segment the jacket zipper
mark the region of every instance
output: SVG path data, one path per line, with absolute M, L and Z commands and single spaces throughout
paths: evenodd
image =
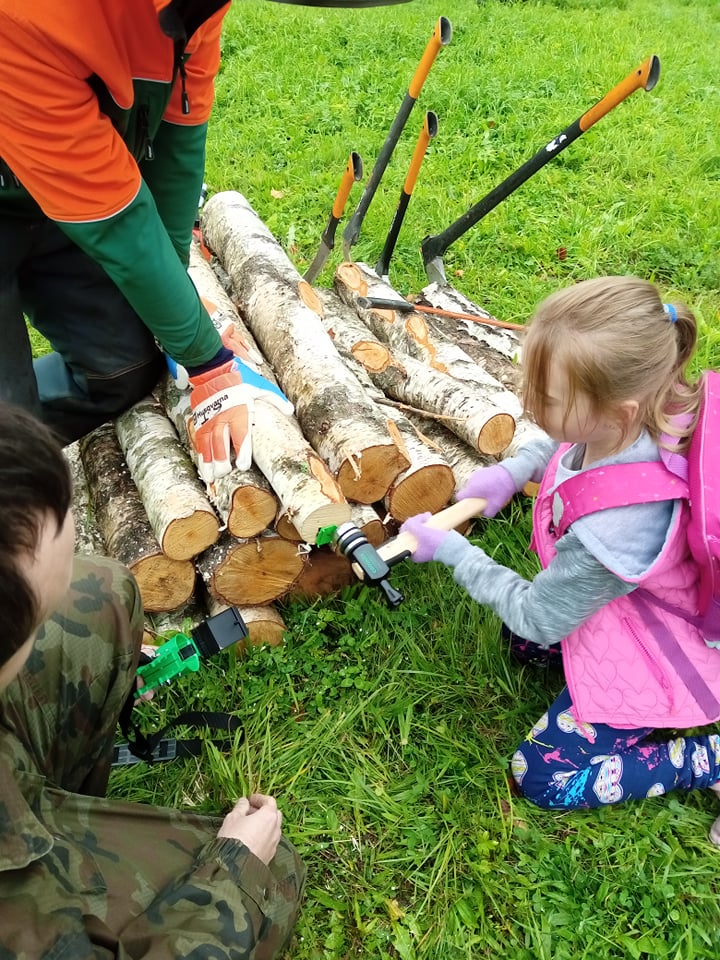
M 626 627 L 640 649 L 653 674 L 666 694 L 669 702 L 670 708 L 674 710 L 674 697 L 672 693 L 672 689 L 665 674 L 649 650 L 637 631 L 632 621 L 628 618 L 624 618 L 623 622 Z
M 175 67 L 176 73 L 179 72 L 181 81 L 181 107 L 183 115 L 188 115 L 190 112 L 190 102 L 186 87 L 186 74 L 185 63 L 186 55 L 184 49 L 184 41 L 175 41 Z

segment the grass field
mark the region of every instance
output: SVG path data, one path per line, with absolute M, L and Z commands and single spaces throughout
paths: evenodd
M 514 666 L 499 641 L 497 618 L 472 603 L 438 564 L 396 566 L 392 578 L 407 600 L 393 613 L 368 589 L 352 588 L 336 599 L 285 606 L 288 634 L 284 646 L 214 663 L 144 707 L 149 723 L 189 705 L 237 711 L 245 720 L 245 738 L 231 754 L 121 771 L 112 777 L 114 794 L 150 802 L 218 810 L 255 787 L 279 796 L 288 832 L 309 866 L 307 895 L 290 955 L 301 960 L 346 958 L 564 960 L 713 960 L 720 955 L 720 855 L 705 839 L 718 807 L 707 794 L 676 795 L 588 813 L 543 813 L 510 793 L 506 778 L 511 752 L 563 685 L 556 674 Z M 697 364 L 720 366 L 720 164 L 719 5 L 713 0 L 599 0 L 514 3 L 422 0 L 386 10 L 322 11 L 244 0 L 230 11 L 208 152 L 207 178 L 211 191 L 234 189 L 244 193 L 302 271 L 313 258 L 350 150 L 360 152 L 368 175 L 438 16 L 451 18 L 454 40 L 439 55 L 365 221 L 355 257 L 374 263 L 382 248 L 425 109 L 437 112 L 441 129 L 425 160 L 391 267 L 391 280 L 401 293 L 416 292 L 426 283 L 418 243 L 441 230 L 562 130 L 653 52 L 660 56 L 663 72 L 655 91 L 634 93 L 454 245 L 445 258 L 450 282 L 501 319 L 524 321 L 540 298 L 563 284 L 604 273 L 635 273 L 657 281 L 668 299 L 686 299 L 698 313 L 703 338 Z M 477 542 L 502 562 L 531 575 L 528 507 L 520 502 L 477 530 Z M 342 255 L 340 242 L 319 281 L 327 286 Z M 358 183 L 348 205 L 348 214 L 360 196 Z

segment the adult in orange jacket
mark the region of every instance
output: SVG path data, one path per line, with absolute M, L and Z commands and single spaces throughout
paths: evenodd
M 97 0 L 33 0 L 0 0 L 0 283 L 0 320 L 4 341 L 0 364 L 0 394 L 39 414 L 68 443 L 128 406 L 154 387 L 163 364 L 155 340 L 195 378 L 203 378 L 205 395 L 211 395 L 216 377 L 241 379 L 228 368 L 233 358 L 200 301 L 186 271 L 192 228 L 202 184 L 206 131 L 213 98 L 213 81 L 219 65 L 221 25 L 230 3 L 211 0 L 126 0 L 121 4 Z M 55 351 L 33 362 L 23 315 L 49 340 Z M 235 438 L 247 432 L 246 408 L 238 404 L 217 413 L 229 422 Z M 229 470 L 229 451 L 217 461 Z
M 208 479 L 231 470 L 230 439 L 238 455 L 248 432 L 247 386 L 232 365 L 234 342 L 220 337 L 186 273 L 191 235 L 202 185 L 206 134 L 219 62 L 222 20 L 230 5 L 222 0 L 63 0 L 0 0 L 0 325 L 4 343 L 0 356 L 0 398 L 16 401 L 42 417 L 68 443 L 129 406 L 155 385 L 163 364 L 156 340 L 175 362 L 185 366 L 195 387 L 196 441 Z M 33 361 L 24 317 L 50 341 L 54 352 Z M 311 6 L 375 6 L 398 0 L 299 0 Z

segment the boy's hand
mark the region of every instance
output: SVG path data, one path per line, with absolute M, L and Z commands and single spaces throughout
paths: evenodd
M 151 659 L 157 654 L 158 646 L 142 644 L 141 647 L 141 652 Z M 141 700 L 146 701 L 152 700 L 154 696 L 154 689 L 150 688 L 138 696 L 136 702 Z M 143 677 L 137 674 L 136 679 L 136 689 L 139 691 L 146 685 Z
M 281 836 L 282 814 L 278 809 L 276 801 L 273 797 L 260 794 L 253 794 L 248 798 L 240 798 L 231 812 L 226 816 L 218 833 L 218 837 L 228 837 L 241 842 L 266 865 L 273 859 Z

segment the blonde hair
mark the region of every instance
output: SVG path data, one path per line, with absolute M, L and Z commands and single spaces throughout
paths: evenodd
M 656 442 L 664 432 L 675 438 L 672 449 L 682 449 L 686 444 L 695 423 L 681 429 L 670 419 L 679 414 L 697 414 L 701 393 L 701 385 L 688 381 L 686 370 L 696 345 L 697 327 L 695 317 L 684 303 L 671 304 L 667 312 L 655 285 L 632 276 L 611 276 L 579 282 L 548 297 L 537 308 L 525 336 L 522 361 L 524 375 L 523 400 L 526 411 L 542 426 L 552 363 L 558 364 L 568 379 L 568 400 L 565 417 L 569 415 L 577 394 L 585 394 L 594 416 L 614 416 L 624 401 L 635 398 L 640 404 L 638 417 Z

